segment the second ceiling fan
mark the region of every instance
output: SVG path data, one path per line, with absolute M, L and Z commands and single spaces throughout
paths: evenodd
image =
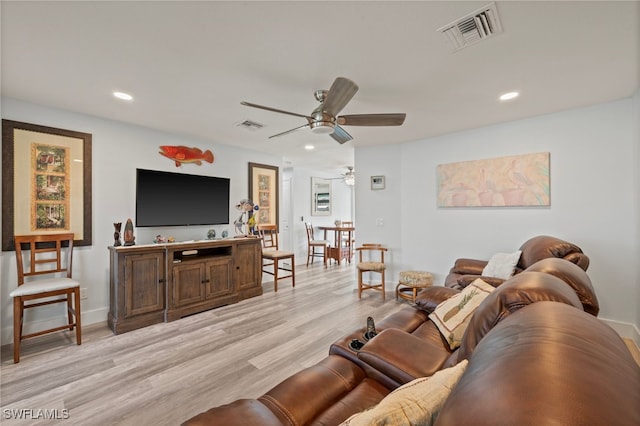
M 341 144 L 353 139 L 341 126 L 398 126 L 404 124 L 406 113 L 396 113 L 337 115 L 348 103 L 359 89 L 356 83 L 344 77 L 337 77 L 329 90 L 317 90 L 314 95 L 321 104 L 309 115 L 301 114 L 242 101 L 242 105 L 295 116 L 307 119 L 307 123 L 287 131 L 270 136 L 272 138 L 284 135 L 305 128 L 310 128 L 314 133 L 329 134 L 335 140 Z

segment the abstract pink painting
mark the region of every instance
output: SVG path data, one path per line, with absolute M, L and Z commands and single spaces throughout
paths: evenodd
M 550 179 L 549 170 L 550 152 L 537 153 L 437 165 L 438 207 L 475 207 L 518 206 L 550 206 Z

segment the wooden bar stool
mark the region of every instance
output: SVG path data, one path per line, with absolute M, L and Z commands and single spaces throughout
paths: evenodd
M 293 252 L 279 250 L 277 225 L 273 224 L 261 224 L 257 226 L 259 235 L 262 240 L 263 249 L 262 253 L 263 267 L 262 271 L 274 277 L 274 292 L 278 291 L 278 281 L 287 278 L 291 278 L 292 282 L 292 287 L 295 287 L 295 256 Z M 289 268 L 283 265 L 287 261 L 291 262 Z M 285 275 L 280 275 L 280 271 L 284 271 Z
M 306 233 L 307 237 L 308 249 L 307 261 L 306 266 L 308 267 L 310 262 L 313 263 L 315 257 L 322 257 L 323 259 L 325 269 L 327 267 L 328 249 L 331 241 L 325 240 L 316 240 L 315 238 L 313 225 L 309 222 L 305 222 Z M 321 249 L 321 252 L 316 252 L 316 249 Z
M 18 277 L 17 287 L 9 294 L 13 299 L 14 313 L 13 324 L 14 343 L 13 347 L 15 364 L 20 361 L 20 345 L 22 340 L 46 334 L 64 330 L 75 331 L 77 345 L 81 345 L 81 319 L 80 296 L 80 283 L 72 278 L 73 233 L 37 235 L 14 236 Z M 66 314 L 67 324 L 27 334 L 24 333 L 24 312 L 28 309 L 56 303 L 66 303 Z M 28 246 L 28 256 L 25 252 L 23 245 Z M 25 280 L 25 277 L 34 279 Z
M 385 300 L 385 272 L 386 266 L 384 262 L 384 253 L 388 250 L 380 244 L 367 243 L 355 249 L 359 254 L 359 261 L 357 265 L 358 273 L 358 297 L 361 298 L 362 291 L 369 289 L 377 290 L 382 292 L 382 299 Z M 377 273 L 381 275 L 380 282 L 376 283 L 371 282 L 365 283 L 363 279 L 364 272 Z

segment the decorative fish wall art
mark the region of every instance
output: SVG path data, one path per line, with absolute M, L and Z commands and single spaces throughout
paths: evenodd
M 160 154 L 174 161 L 176 166 L 179 167 L 184 163 L 194 163 L 201 166 L 203 160 L 209 163 L 214 163 L 214 154 L 209 150 L 203 151 L 200 149 L 195 147 L 177 146 L 168 146 L 160 146 L 159 154 Z

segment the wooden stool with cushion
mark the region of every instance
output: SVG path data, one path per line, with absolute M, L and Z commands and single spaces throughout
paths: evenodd
M 355 249 L 359 254 L 359 261 L 357 265 L 358 273 L 358 297 L 361 298 L 362 291 L 369 289 L 377 290 L 382 292 L 382 299 L 385 300 L 385 271 L 386 267 L 384 261 L 384 253 L 388 250 L 380 244 L 367 243 Z M 381 278 L 379 283 L 364 283 L 363 276 L 364 272 L 377 273 L 381 274 Z
M 402 271 L 399 275 L 398 285 L 396 287 L 396 300 L 400 297 L 406 300 L 409 300 L 415 303 L 415 301 L 417 294 L 420 289 L 428 287 L 432 285 L 433 281 L 431 273 L 423 271 Z

